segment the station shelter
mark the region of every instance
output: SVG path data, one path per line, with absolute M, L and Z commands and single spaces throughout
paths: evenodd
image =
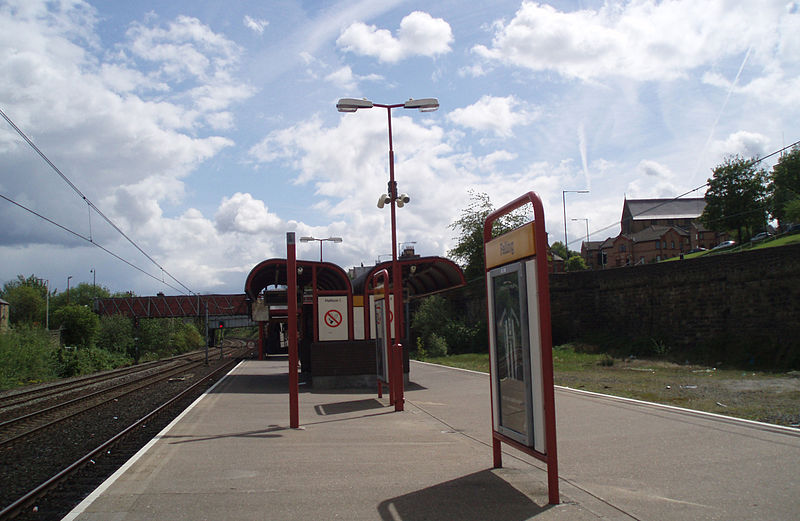
M 383 262 L 372 267 L 360 269 L 358 275 L 352 280 L 342 268 L 329 262 L 297 260 L 298 342 L 302 378 L 317 388 L 373 387 L 376 375 L 375 326 L 372 314 L 375 288 L 371 284 L 373 274 L 386 268 L 391 283 L 392 261 Z M 253 268 L 246 279 L 245 292 L 251 304 L 251 318 L 259 324 L 259 358 L 286 352 L 288 314 L 287 275 L 287 259 L 273 258 L 261 262 Z M 459 266 L 445 257 L 408 255 L 397 259 L 402 275 L 404 312 L 411 300 L 442 292 L 465 285 L 465 279 Z M 408 319 L 401 323 L 405 338 L 399 340 L 404 346 L 404 373 L 408 375 Z M 394 302 L 390 301 L 390 325 L 393 332 Z

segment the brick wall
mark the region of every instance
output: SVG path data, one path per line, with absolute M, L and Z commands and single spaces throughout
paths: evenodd
M 800 361 L 800 244 L 635 267 L 550 275 L 550 285 L 554 344 L 601 335 L 661 344 L 699 361 L 713 361 L 717 359 L 739 364 L 748 362 L 771 367 L 797 366 Z

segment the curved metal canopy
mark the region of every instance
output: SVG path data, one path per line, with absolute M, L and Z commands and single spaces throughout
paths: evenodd
M 333 263 L 301 260 L 296 261 L 298 269 L 302 268 L 302 273 L 298 273 L 297 280 L 298 286 L 311 286 L 313 281 L 315 271 L 317 290 L 328 291 L 338 291 L 349 292 L 351 287 L 349 278 L 343 269 Z M 252 300 L 256 300 L 259 294 L 266 288 L 273 285 L 287 285 L 287 276 L 286 259 L 272 258 L 261 262 L 253 268 L 246 279 L 245 292 Z
M 398 260 L 402 273 L 402 286 L 407 289 L 409 298 L 418 298 L 460 287 L 466 284 L 461 268 L 451 260 L 435 256 L 429 257 L 403 258 Z M 377 265 L 353 280 L 353 294 L 362 295 L 367 291 L 366 285 L 374 273 L 384 268 L 388 270 L 391 281 L 392 261 L 387 261 Z

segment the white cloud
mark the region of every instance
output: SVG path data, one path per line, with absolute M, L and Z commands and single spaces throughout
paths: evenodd
M 396 37 L 392 36 L 390 31 L 358 22 L 352 24 L 344 30 L 337 40 L 337 45 L 344 50 L 362 55 L 378 57 L 379 61 L 393 63 L 411 56 L 427 56 L 432 57 L 451 52 L 450 45 L 453 41 L 452 31 L 449 24 L 441 18 L 433 18 L 426 12 L 415 11 L 402 19 Z
M 458 125 L 475 130 L 491 132 L 500 137 L 509 137 L 513 135 L 513 127 L 529 124 L 536 119 L 535 111 L 527 109 L 523 103 L 513 96 L 499 97 L 484 95 L 474 104 L 467 107 L 455 109 L 448 115 L 448 119 Z
M 348 66 L 344 66 L 325 76 L 325 80 L 346 91 L 352 92 L 357 90 L 359 81 L 379 81 L 383 79 L 382 76 L 375 74 L 366 75 L 362 76 L 353 74 L 352 69 Z
M 178 227 L 191 221 L 165 216 L 164 207 L 175 207 L 186 195 L 185 178 L 199 165 L 233 144 L 232 140 L 213 132 L 234 127 L 232 105 L 252 95 L 253 89 L 236 77 L 240 48 L 195 19 L 182 16 L 160 28 L 156 18 L 134 23 L 111 54 L 96 51 L 95 8 L 83 2 L 64 3 L 59 9 L 48 10 L 45 3 L 23 2 L 18 5 L 0 4 L 0 99 L 4 100 L 3 109 L 104 213 L 139 242 L 152 243 L 153 237 L 163 237 L 167 227 L 179 235 Z M 15 139 L 4 145 L 4 164 L 9 172 L 28 172 L 24 175 L 10 175 L 4 187 L 9 195 L 28 201 L 31 206 L 82 233 L 113 242 L 113 235 L 99 227 L 97 217 L 87 220 L 86 204 L 54 179 L 55 175 Z M 54 234 L 37 225 L 30 227 L 30 241 L 76 245 L 71 236 Z M 189 248 L 184 246 L 176 255 L 185 255 Z M 4 129 L 2 143 L 10 134 Z
M 674 197 L 681 192 L 681 188 L 677 186 L 675 176 L 668 167 L 652 160 L 643 160 L 636 166 L 636 176 L 628 185 L 625 192 L 627 197 L 632 198 L 649 198 Z
M 245 27 L 260 35 L 263 34 L 264 30 L 269 23 L 269 20 L 259 19 L 255 19 L 247 15 L 244 16 L 243 23 Z
M 718 140 L 713 142 L 710 147 L 710 151 L 713 157 L 719 158 L 720 162 L 725 156 L 738 155 L 744 158 L 753 158 L 763 156 L 767 151 L 770 142 L 768 138 L 761 134 L 742 130 L 731 134 L 724 140 Z
M 224 197 L 215 215 L 216 227 L 220 232 L 237 232 L 249 234 L 266 233 L 276 233 L 282 230 L 284 223 L 276 214 L 270 212 L 263 201 L 254 199 L 251 194 L 238 192 L 230 197 Z
M 481 58 L 538 71 L 554 70 L 567 77 L 591 80 L 611 76 L 619 76 L 642 80 L 671 80 L 682 77 L 694 68 L 716 64 L 723 57 L 741 55 L 754 46 L 762 62 L 766 63 L 776 47 L 794 47 L 797 38 L 787 31 L 786 35 L 772 31 L 775 21 L 790 18 L 795 21 L 782 23 L 795 27 L 797 14 L 787 15 L 778 2 L 730 5 L 722 0 L 699 2 L 684 0 L 657 3 L 643 0 L 635 0 L 624 4 L 607 2 L 597 10 L 560 11 L 551 6 L 525 1 L 509 23 L 496 22 L 496 31 L 491 46 L 477 45 L 472 49 Z

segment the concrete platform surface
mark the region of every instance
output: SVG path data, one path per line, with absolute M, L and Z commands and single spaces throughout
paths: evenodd
M 562 505 L 548 506 L 544 464 L 504 446 L 504 469 L 492 469 L 488 376 L 413 362 L 405 412 L 397 413 L 373 393 L 300 390 L 300 429 L 288 429 L 287 364 L 285 360 L 243 362 L 65 519 L 70 520 L 330 520 L 527 520 L 797 519 L 799 503 L 800 433 L 564 390 L 556 392 Z

